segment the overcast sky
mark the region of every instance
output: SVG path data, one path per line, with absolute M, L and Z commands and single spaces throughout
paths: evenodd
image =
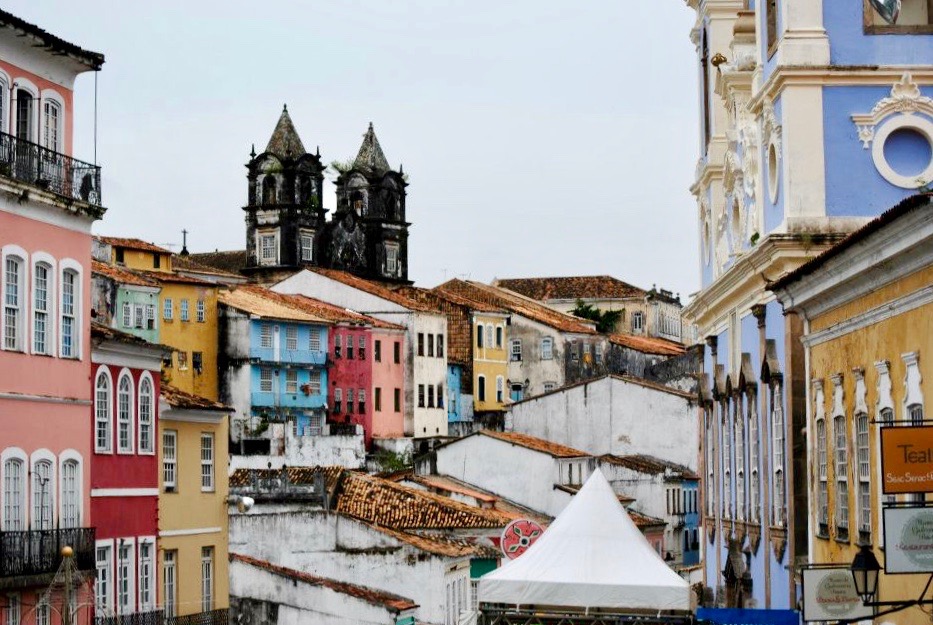
M 608 274 L 649 289 L 654 283 L 685 295 L 698 289 L 695 203 L 689 193 L 697 156 L 696 72 L 694 52 L 688 36 L 694 17 L 682 0 L 435 0 L 225 1 L 5 0 L 4 8 L 74 43 L 107 55 L 98 80 L 98 161 L 103 165 L 103 197 L 109 213 L 95 227 L 99 234 L 133 236 L 180 250 L 181 228 L 188 228 L 191 251 L 244 248 L 245 165 L 253 142 L 262 151 L 285 102 L 307 150 L 319 146 L 325 162 L 353 157 L 371 120 L 388 159 L 409 174 L 410 277 L 426 287 L 456 276 L 487 281 L 495 277 Z M 86 73 L 76 84 L 76 158 L 93 160 L 94 76 Z M 332 186 L 324 206 L 334 207 Z

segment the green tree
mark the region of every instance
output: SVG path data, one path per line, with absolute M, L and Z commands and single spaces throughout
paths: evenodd
M 614 331 L 615 326 L 624 314 L 624 310 L 605 311 L 601 311 L 593 305 L 585 303 L 582 299 L 577 299 L 575 307 L 570 313 L 575 316 L 595 322 L 597 331 L 604 333 L 610 333 Z

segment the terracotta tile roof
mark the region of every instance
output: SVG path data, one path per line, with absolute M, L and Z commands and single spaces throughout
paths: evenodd
M 134 238 L 126 238 L 103 236 L 98 236 L 97 239 L 114 247 L 118 247 L 135 250 L 152 252 L 171 255 L 171 251 L 147 242 Z
M 299 485 L 313 485 L 318 474 L 324 473 L 325 485 L 328 492 L 332 492 L 345 469 L 339 466 L 325 466 L 305 467 L 289 466 L 282 469 L 237 469 L 229 477 L 229 486 L 233 488 L 250 486 L 254 475 L 260 479 L 277 478 L 284 470 L 287 474 L 289 483 Z
M 151 280 L 161 283 L 201 285 L 207 287 L 217 287 L 217 283 L 213 282 L 175 272 L 163 271 L 141 270 L 135 270 L 139 273 Z
M 200 262 L 194 259 L 189 255 L 174 254 L 172 258 L 172 266 L 175 271 L 185 271 L 221 277 L 235 278 L 239 280 L 245 280 L 244 276 L 238 273 L 225 270 Z
M 246 250 L 234 250 L 230 251 L 220 251 L 190 254 L 189 259 L 201 264 L 232 273 L 239 274 L 247 263 L 247 254 Z
M 420 606 L 411 600 L 398 595 L 360 585 L 342 582 L 284 567 L 248 556 L 230 552 L 229 557 L 231 562 L 237 561 L 266 571 L 290 580 L 304 583 L 313 586 L 320 586 L 339 593 L 359 599 L 371 604 L 384 607 L 397 613 L 403 611 L 415 609 Z
M 639 336 L 627 334 L 613 334 L 609 336 L 610 343 L 648 354 L 675 356 L 681 355 L 686 352 L 686 348 L 683 344 L 668 340 L 659 338 Z
M 251 285 L 241 285 L 234 288 L 222 290 L 218 295 L 218 299 L 221 303 L 241 311 L 268 319 L 273 319 L 323 324 L 329 323 L 326 319 L 307 311 L 290 296 L 283 295 L 262 287 Z
M 700 477 L 689 467 L 645 454 L 634 454 L 622 456 L 607 454 L 599 457 L 600 462 L 621 466 L 642 473 L 654 475 L 669 473 L 673 476 L 689 480 L 696 480 Z
M 477 431 L 477 434 L 493 438 L 536 451 L 548 454 L 556 458 L 570 458 L 589 457 L 590 455 L 585 452 L 563 445 L 539 438 L 526 434 L 515 432 L 500 432 L 486 429 Z
M 626 509 L 626 511 L 632 520 L 639 529 L 665 527 L 668 523 L 664 520 L 656 517 L 652 517 L 631 509 Z
M 109 278 L 120 284 L 124 284 L 136 286 L 159 287 L 158 283 L 132 270 L 94 260 L 92 260 L 92 272 Z
M 104 341 L 114 341 L 165 352 L 175 351 L 171 347 L 160 344 L 151 343 L 137 336 L 105 325 L 97 322 L 91 322 L 91 339 L 96 343 Z
M 597 333 L 593 325 L 570 315 L 564 314 L 534 300 L 508 290 L 472 281 L 453 279 L 433 289 L 445 293 L 453 293 L 470 300 L 493 305 L 563 332 L 592 335 Z
M 160 386 L 162 399 L 173 408 L 179 409 L 196 410 L 207 410 L 216 411 L 233 412 L 233 409 L 218 402 L 190 393 L 178 389 L 163 381 Z
M 39 41 L 39 45 L 31 44 L 32 47 L 45 47 L 52 55 L 67 54 L 77 59 L 92 69 L 99 70 L 104 62 L 104 54 L 87 50 L 51 34 L 42 28 L 24 20 L 6 11 L 0 10 L 0 25 L 13 28 Z
M 365 325 L 381 329 L 404 330 L 404 326 L 391 323 L 319 300 L 302 295 L 291 295 L 290 297 L 300 307 L 310 313 L 332 322 Z
M 437 534 L 406 532 L 391 529 L 379 526 L 377 524 L 367 523 L 370 527 L 411 545 L 423 551 L 437 555 L 456 558 L 465 557 L 494 558 L 501 556 L 501 552 L 490 545 L 464 539 L 455 539 Z
M 579 492 L 579 491 L 582 486 L 576 486 L 555 484 L 554 488 L 574 495 Z M 627 506 L 635 502 L 637 500 L 630 496 L 616 493 L 616 498 L 623 506 Z
M 336 506 L 337 511 L 357 519 L 383 527 L 401 531 L 413 530 L 502 528 L 510 521 L 509 517 L 499 512 L 472 507 L 445 497 L 367 475 L 347 472 L 339 488 Z
M 643 298 L 648 294 L 645 290 L 609 276 L 575 276 L 573 277 L 556 277 L 497 279 L 492 283 L 496 286 L 510 290 L 539 301 L 589 299 L 620 299 Z
M 309 270 L 375 296 L 397 304 L 411 310 L 423 312 L 438 312 L 430 306 L 421 303 L 406 296 L 402 293 L 380 283 L 364 279 L 344 271 L 321 268 L 307 268 Z
M 526 518 L 534 520 L 545 526 L 552 521 L 552 517 L 547 516 L 503 498 L 497 494 L 480 488 L 447 475 L 416 475 L 409 469 L 406 474 L 396 476 L 392 481 L 406 481 L 415 483 L 430 489 L 444 493 L 454 493 L 471 497 L 491 506 L 495 510 L 507 516 L 512 520 Z

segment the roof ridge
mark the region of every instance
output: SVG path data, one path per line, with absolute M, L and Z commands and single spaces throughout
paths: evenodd
M 268 143 L 266 147 L 265 152 L 273 154 L 280 158 L 297 158 L 306 153 L 306 151 L 288 112 L 286 104 L 283 109 L 278 120 Z

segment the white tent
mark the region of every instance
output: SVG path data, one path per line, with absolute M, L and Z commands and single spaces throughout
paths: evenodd
M 523 555 L 480 578 L 477 597 L 481 602 L 517 605 L 557 606 L 567 608 L 590 608 L 646 610 L 691 610 L 689 584 L 667 566 L 626 513 L 603 474 L 597 469 L 582 488 L 545 532 Z

